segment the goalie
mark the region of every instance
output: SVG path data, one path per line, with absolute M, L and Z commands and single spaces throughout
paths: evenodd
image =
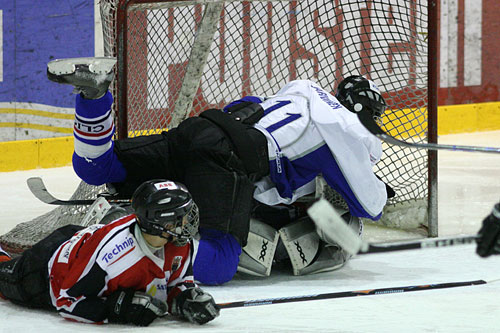
M 286 248 L 296 276 L 340 268 L 347 259 L 345 253 L 322 235 L 305 216 L 286 226 L 273 226 L 251 218 L 254 199 L 263 207 L 285 205 L 290 206 L 300 198 L 314 193 L 316 189 L 316 176 L 321 175 L 328 185 L 342 196 L 349 208 L 343 212 L 347 222 L 361 233 L 361 217 L 378 220 L 388 196 L 385 184 L 374 175 L 372 168 L 382 155 L 381 142 L 363 127 L 354 113 L 363 110 L 378 118 L 384 113 L 386 104 L 374 82 L 359 76 L 349 77 L 340 83 L 336 98 L 311 81 L 293 81 L 287 84 L 273 97 L 261 98 L 248 96 L 227 106 L 224 111 L 211 109 L 181 122 L 179 126 L 164 133 L 112 141 L 114 126 L 111 112 L 112 96 L 107 90 L 113 78 L 113 67 L 116 61 L 111 58 L 78 58 L 55 60 L 48 64 L 47 72 L 50 80 L 60 83 L 73 85 L 77 93 L 74 131 L 75 143 L 73 166 L 80 178 L 92 185 L 112 184 L 120 195 L 127 196 L 143 181 L 154 178 L 172 179 L 186 185 L 200 209 L 200 240 L 196 242 L 197 254 L 193 267 L 195 279 L 206 284 L 222 284 L 232 279 L 237 270 L 260 276 L 269 275 L 279 237 Z
M 164 180 L 152 180 L 141 184 L 132 196 L 133 213 L 106 225 L 95 224 L 85 228 L 74 225 L 61 227 L 26 251 L 19 257 L 11 259 L 0 249 L 0 296 L 20 305 L 38 308 L 55 309 L 66 319 L 89 323 L 130 323 L 140 326 L 148 326 L 155 318 L 169 314 L 199 324 L 204 324 L 218 316 L 219 310 L 212 297 L 197 287 L 193 280 L 192 269 L 192 239 L 198 228 L 198 210 L 189 193 L 182 184 Z

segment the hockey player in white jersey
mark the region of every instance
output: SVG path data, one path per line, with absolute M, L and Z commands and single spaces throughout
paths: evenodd
M 50 80 L 74 86 L 76 91 L 75 144 L 73 166 L 77 174 L 86 182 L 93 185 L 111 184 L 125 197 L 143 181 L 150 178 L 165 178 L 185 183 L 200 209 L 200 236 L 193 268 L 195 279 L 206 284 L 221 284 L 231 280 L 237 270 L 260 276 L 269 276 L 279 238 L 284 245 L 292 262 L 294 275 L 316 273 L 341 267 L 347 259 L 342 250 L 324 236 L 305 216 L 288 225 L 275 225 L 250 218 L 256 210 L 255 201 L 267 207 L 291 206 L 300 198 L 314 194 L 319 177 L 344 198 L 348 209 L 342 212 L 346 221 L 361 232 L 360 218 L 379 219 L 387 199 L 386 185 L 373 174 L 372 167 L 381 157 L 381 143 L 363 127 L 354 112 L 370 112 L 375 117 L 381 117 L 387 105 L 373 82 L 358 76 L 347 78 L 339 85 L 337 97 L 310 81 L 293 81 L 287 84 L 270 99 L 248 96 L 227 106 L 224 110 L 211 109 L 181 122 L 179 126 L 161 134 L 112 141 L 114 131 L 113 118 L 110 110 L 113 99 L 107 88 L 111 81 L 114 59 L 104 58 L 56 59 L 49 63 L 47 71 Z
M 148 326 L 155 318 L 169 314 L 199 324 L 204 324 L 218 316 L 219 310 L 212 297 L 197 286 L 194 281 L 192 271 L 193 248 L 192 239 L 198 229 L 198 209 L 183 184 L 165 180 L 151 180 L 140 185 L 132 197 L 133 214 L 127 215 L 106 225 L 95 224 L 85 228 L 73 225 L 61 227 L 18 257 L 11 260 L 0 252 L 0 295 L 14 303 L 30 307 L 55 309 L 66 319 L 87 323 L 118 323 Z
M 352 76 L 345 80 L 338 86 L 336 98 L 313 82 L 305 80 L 292 81 L 284 86 L 276 95 L 261 102 L 265 114 L 254 126 L 267 136 L 270 167 L 270 174 L 256 183 L 255 199 L 267 205 L 292 204 L 298 199 L 319 190 L 318 174 L 334 190 L 341 194 L 349 209 L 340 211 L 348 224 L 361 234 L 362 224 L 358 217 L 369 218 L 375 220 L 379 219 L 387 198 L 386 185 L 376 177 L 372 170 L 373 166 L 381 159 L 382 150 L 380 141 L 365 129 L 354 113 L 366 107 L 377 120 L 383 115 L 386 105 L 375 83 L 359 76 Z M 304 217 L 279 229 L 279 234 L 291 261 L 295 276 L 337 269 L 343 265 L 348 258 L 346 253 L 318 229 L 308 217 Z M 240 270 L 257 275 L 268 275 L 270 267 L 257 259 L 263 255 L 250 247 L 244 249 L 240 262 Z M 273 249 L 273 230 L 253 219 L 250 227 L 265 236 L 258 240 L 265 243 L 268 250 Z

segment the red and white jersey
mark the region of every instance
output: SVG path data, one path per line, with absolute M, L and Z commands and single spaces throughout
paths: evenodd
M 168 242 L 164 247 L 153 254 L 147 246 L 138 229 L 135 215 L 129 215 L 107 225 L 92 225 L 78 232 L 56 250 L 49 262 L 50 293 L 52 304 L 64 318 L 89 323 L 107 323 L 107 312 L 104 302 L 107 296 L 120 289 L 131 289 L 145 292 L 167 303 L 170 309 L 173 298 L 187 288 L 195 286 L 192 270 L 192 244 L 178 247 Z

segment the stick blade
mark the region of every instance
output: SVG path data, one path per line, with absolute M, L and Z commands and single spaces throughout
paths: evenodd
M 34 196 L 44 203 L 54 205 L 92 205 L 95 200 L 63 200 L 55 198 L 47 189 L 43 181 L 40 177 L 32 177 L 27 179 L 27 183 L 28 187 Z
M 357 254 L 364 246 L 362 239 L 350 228 L 339 214 L 335 210 L 331 204 L 325 199 L 320 199 L 309 208 L 307 212 L 316 225 L 318 234 L 324 238 L 335 242 L 347 252 L 352 255 Z
M 34 177 L 27 179 L 27 184 L 30 190 L 33 194 L 36 197 L 41 201 L 48 204 L 53 204 L 53 203 L 58 201 L 58 199 L 57 199 L 50 194 L 47 190 L 44 184 L 42 179 L 39 177 Z

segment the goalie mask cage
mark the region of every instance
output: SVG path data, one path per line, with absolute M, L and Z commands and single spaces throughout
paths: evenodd
M 377 83 L 390 107 L 383 118 L 385 130 L 392 135 L 411 142 L 436 142 L 436 70 L 437 0 L 362 0 L 246 1 L 218 1 L 100 0 L 105 55 L 117 57 L 116 79 L 113 85 L 114 107 L 119 139 L 176 126 L 181 120 L 212 107 L 222 107 L 231 101 L 246 95 L 266 96 L 276 93 L 285 83 L 295 79 L 310 79 L 333 93 L 338 83 L 348 75 L 363 75 Z M 429 235 L 437 237 L 437 178 L 436 153 L 385 145 L 382 159 L 375 167 L 376 174 L 395 189 L 397 195 L 389 200 L 381 221 L 385 225 L 411 229 L 429 225 Z M 80 221 L 85 208 L 65 206 L 22 225 L 2 237 L 3 243 L 11 247 L 28 246 L 57 226 Z M 82 183 L 72 198 L 77 199 L 94 197 L 101 190 Z M 344 204 L 340 196 L 327 187 L 322 191 L 329 201 L 339 205 Z M 36 230 L 36 238 L 26 239 L 30 227 Z

